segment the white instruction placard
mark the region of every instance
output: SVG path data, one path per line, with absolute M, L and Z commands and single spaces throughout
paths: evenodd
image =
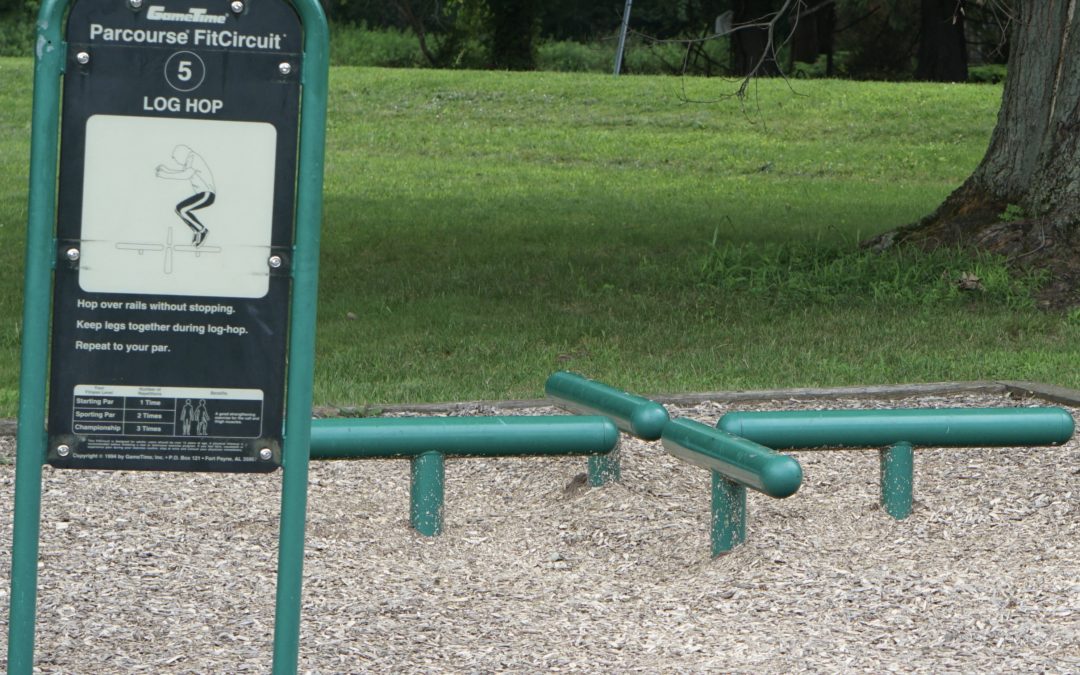
M 88 292 L 260 298 L 268 293 L 274 194 L 276 129 L 269 123 L 108 115 L 93 115 L 87 120 L 79 272 L 79 287 Z

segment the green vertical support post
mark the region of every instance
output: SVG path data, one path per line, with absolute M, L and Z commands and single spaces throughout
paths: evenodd
M 36 621 L 37 569 L 39 547 L 42 467 L 46 451 L 45 418 L 52 270 L 55 253 L 53 237 L 59 130 L 60 77 L 63 69 L 64 47 L 61 34 L 61 19 L 67 4 L 65 0 L 44 0 L 38 13 L 33 103 L 27 233 L 19 400 L 9 618 L 8 671 L 11 675 L 27 675 L 32 672 Z
M 709 470 L 712 478 L 711 531 L 711 545 L 713 557 L 726 553 L 746 540 L 747 487 L 777 498 L 787 497 L 797 492 L 802 480 L 802 468 L 794 458 L 782 455 L 751 441 L 690 419 L 681 418 L 670 421 L 663 430 L 662 439 L 665 450 L 673 456 L 684 461 Z
M 296 223 L 288 364 L 285 433 L 282 463 L 283 467 L 272 671 L 274 675 L 296 674 L 298 662 L 303 564 L 315 346 L 318 269 L 322 206 L 329 57 L 327 22 L 318 0 L 293 0 L 304 27 L 304 48 L 297 190 Z
M 912 512 L 914 463 L 914 449 L 911 443 L 900 442 L 880 450 L 880 503 L 883 509 L 896 520 L 902 520 Z
M 711 548 L 712 556 L 716 557 L 728 552 L 746 540 L 746 514 L 747 488 L 726 478 L 720 472 L 712 471 Z
M 411 527 L 424 536 L 437 536 L 442 533 L 443 525 L 445 482 L 445 465 L 443 452 L 430 451 L 411 458 L 410 515 Z
M 598 487 L 621 480 L 621 463 L 619 449 L 618 447 L 605 454 L 588 456 L 588 484 L 592 487 Z

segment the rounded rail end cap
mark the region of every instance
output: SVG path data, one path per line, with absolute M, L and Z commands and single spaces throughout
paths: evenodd
M 720 430 L 737 436 L 743 436 L 740 432 L 742 427 L 737 413 L 728 413 L 724 415 L 716 422 L 715 427 Z
M 630 418 L 631 429 L 633 434 L 641 439 L 651 441 L 660 439 L 664 429 L 671 420 L 665 408 L 657 402 L 650 405 L 643 405 L 633 412 Z
M 586 379 L 572 372 L 563 370 L 552 373 L 545 382 L 545 393 L 550 396 L 557 394 L 560 387 L 564 387 L 574 383 L 578 383 Z
M 801 485 L 803 475 L 801 465 L 792 457 L 784 455 L 778 455 L 772 461 L 768 462 L 761 473 L 761 480 L 765 493 L 776 498 L 784 498 L 795 494 Z
M 1072 437 L 1075 431 L 1075 422 L 1071 414 L 1063 408 L 1057 408 L 1060 415 L 1059 433 L 1058 442 L 1063 443 L 1069 441 Z
M 618 449 L 620 437 L 620 433 L 616 424 L 609 418 L 603 416 L 601 425 L 603 438 L 602 445 L 606 448 L 604 454 Z

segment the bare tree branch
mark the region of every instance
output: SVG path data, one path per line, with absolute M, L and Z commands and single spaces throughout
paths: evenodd
M 412 29 L 417 36 L 420 49 L 425 58 L 431 66 L 437 66 L 437 60 L 434 54 L 429 49 L 426 38 L 427 33 L 425 23 L 423 17 L 416 12 L 413 7 L 412 0 L 393 0 L 393 4 L 397 9 L 402 18 Z
M 699 38 L 659 39 L 637 31 L 631 32 L 652 44 L 678 44 L 685 45 L 687 50 L 683 60 L 683 74 L 688 68 L 690 51 L 693 47 L 712 40 L 734 34 L 741 31 L 753 30 L 765 32 L 765 44 L 756 60 L 742 77 L 739 86 L 732 95 L 741 100 L 745 99 L 750 82 L 760 74 L 767 63 L 777 63 L 777 51 L 790 41 L 799 17 L 815 12 L 836 2 L 833 0 L 824 0 L 803 11 L 807 4 L 804 0 L 784 0 L 782 6 L 774 12 L 734 26 L 728 31 L 714 32 Z M 779 22 L 794 8 L 796 19 L 791 31 L 778 42 L 776 33 Z M 687 96 L 684 83 L 682 98 L 688 102 L 712 102 L 710 101 L 694 101 Z

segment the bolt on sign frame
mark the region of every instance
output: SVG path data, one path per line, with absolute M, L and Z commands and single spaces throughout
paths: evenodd
M 296 673 L 307 491 L 328 69 L 328 28 L 319 0 L 205 0 L 193 9 L 187 4 L 144 7 L 144 0 L 43 0 L 37 20 L 25 280 L 7 668 L 14 675 L 29 674 L 33 668 L 43 463 L 61 467 L 247 471 L 283 468 L 272 672 Z M 74 407 L 70 417 L 51 411 L 47 422 L 50 342 L 56 371 L 66 355 L 59 344 L 81 343 L 77 360 L 96 361 L 103 351 L 187 350 L 193 343 L 164 340 L 110 344 L 104 322 L 90 317 L 56 331 L 63 316 L 53 313 L 55 282 L 58 304 L 98 298 L 126 301 L 124 309 L 141 311 L 138 294 L 192 296 L 199 304 L 214 305 L 213 297 L 237 295 L 197 277 L 178 282 L 197 284 L 193 294 L 167 287 L 184 275 L 170 276 L 181 260 L 212 259 L 223 250 L 196 211 L 212 206 L 216 184 L 209 164 L 186 144 L 176 143 L 157 169 L 156 179 L 192 187 L 190 197 L 175 205 L 174 228 L 163 241 L 119 242 L 96 252 L 98 266 L 90 265 L 88 213 L 110 201 L 91 191 L 119 189 L 97 182 L 98 166 L 78 166 L 74 204 L 82 209 L 81 227 L 58 226 L 58 211 L 78 214 L 57 191 L 61 127 L 75 129 L 76 142 L 65 137 L 65 152 L 86 163 L 133 145 L 132 138 L 153 138 L 163 120 L 196 140 L 212 128 L 209 145 L 251 132 L 250 140 L 274 166 L 263 174 L 263 186 L 296 199 L 284 202 L 285 224 L 264 225 L 281 218 L 268 212 L 262 215 L 263 231 L 249 230 L 267 268 L 236 304 L 255 317 L 259 310 L 243 305 L 283 285 L 288 343 L 274 335 L 284 361 L 277 370 L 284 392 L 252 398 L 244 387 L 222 394 L 210 383 L 205 394 L 222 412 L 211 421 L 250 430 L 233 434 L 254 439 L 217 449 L 243 458 L 217 470 L 180 434 L 208 437 L 206 411 L 182 411 L 186 394 L 200 395 L 198 386 L 147 387 L 146 369 L 126 381 L 122 376 L 93 392 L 82 382 L 59 394 Z M 265 82 L 290 76 L 299 91 L 299 125 L 286 114 L 284 140 L 249 115 L 236 125 L 221 101 L 237 97 L 223 71 L 269 60 L 278 71 Z M 98 104 L 124 91 L 118 48 L 123 48 L 133 74 L 155 73 L 162 83 L 130 93 L 149 115 L 92 114 L 69 127 L 67 116 L 80 91 L 71 79 L 87 75 L 78 69 L 96 66 L 94 38 L 112 71 L 110 96 L 96 95 Z M 160 410 L 142 408 L 133 424 L 147 423 L 151 434 L 171 435 L 158 427 L 171 418 L 172 444 L 127 438 L 109 453 L 108 433 L 144 438 L 103 399 L 130 396 L 156 398 Z M 159 289 L 144 289 L 138 281 L 101 272 L 149 252 L 164 260 Z M 242 15 L 259 27 L 263 12 L 298 25 L 303 37 L 263 30 L 259 38 L 236 24 Z M 89 47 L 69 47 L 64 34 L 70 15 L 78 9 Z M 286 42 L 301 50 L 299 79 L 289 63 L 273 63 Z M 173 328 L 129 327 L 120 315 L 101 314 L 120 331 L 171 333 Z M 244 325 L 210 321 L 200 325 L 219 335 Z M 107 454 L 115 460 L 134 447 L 142 459 L 111 466 Z M 233 259 L 219 267 L 227 277 L 242 263 Z M 221 99 L 195 95 L 205 80 L 204 92 L 220 93 Z M 278 162 L 284 155 L 290 162 L 284 179 Z M 224 192 L 218 209 L 224 215 L 237 206 L 226 207 Z M 61 116 L 61 88 L 70 84 L 64 103 Z M 181 418 L 191 425 L 178 433 Z M 245 175 L 240 184 L 259 183 Z

